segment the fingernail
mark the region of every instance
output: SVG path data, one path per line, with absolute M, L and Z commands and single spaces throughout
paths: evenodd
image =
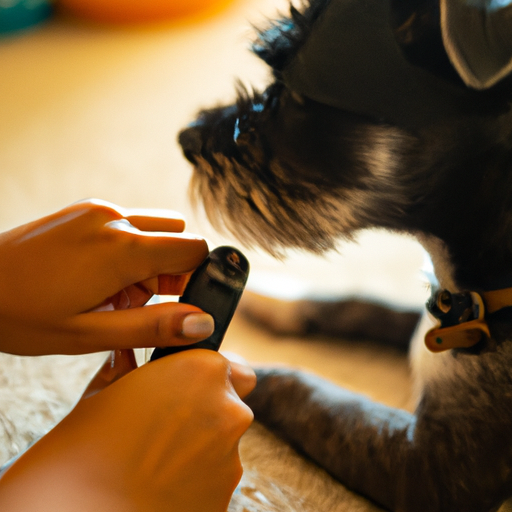
M 215 327 L 213 318 L 211 315 L 204 313 L 192 313 L 185 317 L 182 324 L 182 334 L 187 337 L 194 338 L 205 338 L 209 336 L 213 333 Z

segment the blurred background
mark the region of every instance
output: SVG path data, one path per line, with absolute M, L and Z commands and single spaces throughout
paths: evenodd
M 192 211 L 186 191 L 192 170 L 176 143 L 176 133 L 193 119 L 198 109 L 234 100 L 235 80 L 261 89 L 269 78 L 268 68 L 248 51 L 257 26 L 265 25 L 266 19 L 287 10 L 287 0 L 233 0 L 209 6 L 203 11 L 167 15 L 165 20 L 137 22 L 137 14 L 116 23 L 116 12 L 107 14 L 108 22 L 98 22 L 98 12 L 82 11 L 79 0 L 48 5 L 40 0 L 0 0 L 0 230 L 5 230 L 57 210 L 80 199 L 94 196 L 128 207 L 171 208 L 187 216 L 187 230 L 207 237 L 211 247 L 226 243 L 241 247 L 253 264 L 249 287 L 263 289 L 270 280 L 281 292 L 367 294 L 405 304 L 421 305 L 428 294 L 420 277 L 422 251 L 413 240 L 380 232 L 362 233 L 354 243 L 340 245 L 340 251 L 321 258 L 293 252 L 283 261 L 276 261 L 230 237 L 214 232 L 200 210 Z M 274 337 L 236 316 L 224 345 L 253 361 L 277 361 L 306 367 L 348 387 L 358 389 L 393 405 L 407 407 L 409 398 L 406 355 L 360 342 Z M 99 10 L 109 2 L 103 1 L 96 6 Z

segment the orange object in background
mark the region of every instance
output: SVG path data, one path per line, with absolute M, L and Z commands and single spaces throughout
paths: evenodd
M 57 8 L 72 15 L 94 21 L 113 23 L 131 23 L 165 21 L 188 16 L 213 14 L 229 4 L 233 0 L 58 0 L 56 4 Z

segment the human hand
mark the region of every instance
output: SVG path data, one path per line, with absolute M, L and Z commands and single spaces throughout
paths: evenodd
M 231 363 L 217 352 L 195 349 L 164 357 L 134 370 L 99 392 L 79 402 L 75 408 L 63 421 L 22 456 L 0 479 L 0 510 L 7 512 L 22 510 L 29 512 L 112 510 L 119 512 L 161 512 L 169 510 L 180 512 L 225 512 L 231 496 L 242 474 L 238 450 L 239 439 L 252 422 L 252 413 L 240 399 L 253 389 L 255 382 L 254 372 L 241 362 Z
M 207 244 L 202 238 L 182 233 L 185 221 L 174 213 L 123 209 L 109 203 L 93 200 L 74 204 L 52 215 L 0 234 L 0 351 L 23 355 L 37 355 L 54 353 L 75 354 L 120 348 L 162 346 L 190 343 L 208 337 L 213 329 L 213 319 L 194 306 L 177 303 L 169 303 L 140 308 L 154 293 L 181 294 L 189 274 L 203 261 L 208 252 Z

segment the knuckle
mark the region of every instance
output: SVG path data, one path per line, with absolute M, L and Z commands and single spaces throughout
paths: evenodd
M 234 399 L 233 398 L 224 406 L 221 417 L 219 429 L 226 438 L 231 438 L 237 440 L 248 430 L 254 419 L 254 415 L 251 409 L 238 398 Z
M 151 268 L 151 262 L 146 259 L 138 257 L 141 252 L 141 248 L 143 245 L 142 238 L 135 233 L 131 224 L 125 219 L 121 218 L 117 218 L 110 220 L 108 217 L 104 216 L 103 228 L 101 232 L 103 242 L 116 247 L 116 253 L 124 255 L 122 262 L 124 267 L 129 266 L 136 256 L 139 271 L 147 274 Z
M 240 409 L 238 415 L 238 423 L 243 433 L 250 427 L 254 420 L 254 414 L 252 410 L 244 403 L 240 400 Z
M 205 393 L 211 394 L 226 393 L 228 388 L 228 382 L 229 368 L 222 356 L 216 352 L 204 349 L 193 349 L 180 352 L 169 357 L 164 357 L 159 360 L 162 364 L 168 364 L 174 366 L 174 372 L 168 374 L 170 378 L 179 371 L 180 374 L 187 375 L 191 383 L 204 388 Z M 164 316 L 159 317 L 156 323 L 155 334 L 156 338 L 162 340 L 161 346 L 172 345 L 172 337 L 176 338 L 175 326 L 172 318 Z M 154 309 L 159 306 L 153 306 Z
M 77 219 L 80 229 L 76 229 L 80 235 L 85 241 L 97 243 L 102 243 L 108 245 L 118 242 L 124 238 L 122 230 L 118 229 L 114 229 L 117 223 L 122 222 L 122 214 L 115 209 L 114 205 L 92 201 L 84 201 L 71 206 L 73 212 L 78 212 Z
M 78 207 L 80 207 L 86 212 L 90 215 L 96 218 L 107 221 L 113 221 L 122 218 L 123 216 L 113 204 L 97 200 L 88 200 L 78 203 Z
M 223 383 L 229 372 L 229 367 L 225 359 L 221 355 L 214 351 L 201 349 L 191 351 L 189 359 L 189 364 L 196 375 L 200 375 L 203 379 L 214 382 L 218 382 L 220 378 Z

